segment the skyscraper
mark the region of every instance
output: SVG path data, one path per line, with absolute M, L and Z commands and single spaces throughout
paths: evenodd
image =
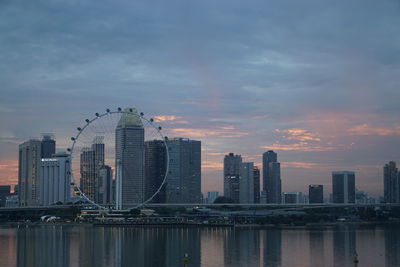
M 260 169 L 256 166 L 254 166 L 253 174 L 254 180 L 254 203 L 260 203 Z
M 396 162 L 391 161 L 383 167 L 384 177 L 384 199 L 385 203 L 399 203 L 400 201 L 400 179 L 398 170 L 396 166 Z
M 70 157 L 65 153 L 59 153 L 55 154 L 54 153 L 52 158 L 41 158 L 40 183 L 40 205 L 50 205 L 58 202 L 67 203 L 70 197 L 70 185 L 71 181 L 70 176 Z
M 200 203 L 202 195 L 201 194 L 201 141 L 191 140 L 187 138 L 174 138 L 167 141 L 169 152 L 170 161 L 169 164 L 169 171 L 167 179 L 166 196 L 166 203 Z
M 145 165 L 144 159 L 145 155 L 144 143 L 145 135 L 143 124 L 137 110 L 134 108 L 127 108 L 121 116 L 117 126 L 115 135 L 116 155 L 116 203 L 117 209 L 123 209 L 131 207 L 143 202 L 145 197 L 145 191 L 144 193 L 145 183 L 144 179 L 145 175 L 144 170 Z
M 280 164 L 277 160 L 277 154 L 271 150 L 263 153 L 263 189 L 266 193 L 266 199 L 267 203 L 281 203 L 281 179 Z
M 323 203 L 323 185 L 309 185 L 309 203 L 312 204 L 319 203 Z
M 41 144 L 41 158 L 50 158 L 55 154 L 56 148 L 56 141 L 54 140 L 54 136 L 51 134 L 43 134 Z
M 333 203 L 355 203 L 355 173 L 353 172 L 346 171 L 343 171 L 339 172 L 332 172 L 332 191 Z
M 239 203 L 254 203 L 254 166 L 253 162 L 244 162 L 240 164 L 240 175 L 239 194 Z
M 93 145 L 89 148 L 85 148 L 81 151 L 80 160 L 81 182 L 81 187 L 83 192 L 88 198 L 97 203 L 98 201 L 97 197 L 98 195 L 99 173 L 100 167 L 104 166 L 105 152 L 105 146 L 103 142 L 103 137 L 99 136 L 96 136 L 93 141 Z
M 102 165 L 104 166 L 101 166 L 98 172 L 97 186 L 97 195 L 96 199 L 98 204 L 103 205 L 111 205 L 113 202 L 113 191 L 112 182 L 113 184 L 112 177 L 112 171 L 111 167 L 107 165 Z
M 41 141 L 32 139 L 23 143 L 19 145 L 19 168 L 18 172 L 19 204 L 21 206 L 25 206 L 38 205 L 39 203 L 40 192 L 39 183 L 39 178 L 41 159 Z
M 154 195 L 161 185 L 165 177 L 167 162 L 166 146 L 162 140 L 153 140 L 151 141 L 146 141 L 145 144 L 145 199 L 148 199 Z M 166 189 L 166 185 L 165 183 L 160 192 L 153 198 L 152 203 L 165 203 L 166 199 L 166 194 L 165 196 Z
M 240 164 L 242 163 L 242 159 L 241 155 L 235 155 L 234 153 L 230 153 L 227 155 L 225 155 L 224 160 L 224 196 L 231 199 L 236 203 L 239 203 L 240 199 L 239 193 L 240 179 Z

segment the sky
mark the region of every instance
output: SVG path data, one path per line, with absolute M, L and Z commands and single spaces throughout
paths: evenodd
M 253 1 L 217 0 L 188 1 L 72 0 L 22 1 L 0 0 L 0 184 L 17 184 L 18 144 L 47 132 L 55 133 L 60 152 L 70 146 L 70 138 L 84 119 L 107 108 L 134 107 L 157 120 L 168 137 L 186 137 L 202 141 L 202 191 L 223 191 L 223 156 L 230 152 L 242 155 L 244 161 L 253 161 L 261 167 L 262 153 L 271 149 L 277 152 L 282 170 L 282 191 L 308 191 L 308 184 L 323 184 L 327 193 L 331 191 L 331 171 L 345 170 L 356 171 L 356 187 L 374 196 L 383 195 L 383 165 L 392 160 L 400 163 L 400 2 L 396 0 L 379 1 L 369 0 L 335 1 Z

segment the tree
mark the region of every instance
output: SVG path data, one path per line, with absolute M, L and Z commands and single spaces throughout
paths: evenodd
M 220 196 L 218 197 L 214 200 L 214 204 L 232 203 L 234 203 L 234 201 L 230 198 L 224 196 Z

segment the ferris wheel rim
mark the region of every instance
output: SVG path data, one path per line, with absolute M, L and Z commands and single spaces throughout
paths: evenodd
M 129 209 L 131 210 L 140 208 L 152 201 L 155 196 L 160 193 L 166 182 L 169 171 L 169 151 L 167 142 L 168 138 L 161 133 L 162 127 L 158 127 L 154 125 L 154 118 L 147 119 L 142 111 L 138 115 L 140 119 L 145 121 L 155 129 L 160 136 L 163 143 L 165 147 L 166 153 L 166 167 L 164 176 L 163 180 L 161 184 L 153 195 L 146 200 L 139 204 Z M 66 150 L 69 152 L 70 161 L 72 167 L 73 158 L 73 154 L 76 142 L 79 140 L 79 137 L 86 128 L 92 123 L 99 119 L 108 115 L 115 114 L 129 114 L 133 110 L 127 111 L 123 110 L 122 108 L 118 107 L 116 111 L 111 111 L 110 109 L 106 109 L 106 112 L 101 114 L 99 113 L 95 113 L 95 117 L 91 119 L 85 119 L 86 124 L 82 127 L 77 127 L 78 132 L 75 136 L 71 137 L 72 143 L 71 147 Z M 100 209 L 107 210 L 109 209 L 93 201 L 88 197 L 84 194 L 79 185 L 78 187 L 73 179 L 73 172 L 71 168 L 70 174 L 73 181 L 71 183 L 78 191 L 83 198 L 91 204 L 95 206 Z M 116 207 L 116 203 L 114 206 Z

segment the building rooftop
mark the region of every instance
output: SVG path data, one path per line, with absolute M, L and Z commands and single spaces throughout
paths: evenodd
M 138 112 L 136 108 L 125 108 L 117 125 L 117 128 L 123 128 L 132 126 L 133 127 L 143 127 L 143 124 Z

